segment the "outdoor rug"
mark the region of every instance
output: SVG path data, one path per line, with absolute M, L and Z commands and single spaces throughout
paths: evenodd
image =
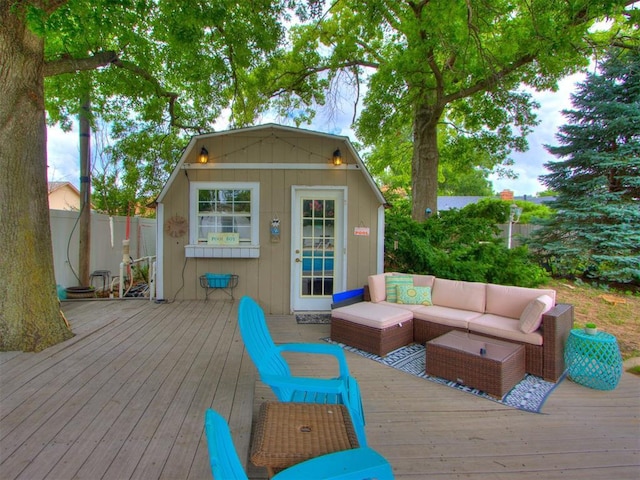
M 391 352 L 386 357 L 381 357 L 344 344 L 332 341 L 328 336 L 323 341 L 336 344 L 347 350 L 380 363 L 430 381 L 447 386 L 499 403 L 528 412 L 541 413 L 542 406 L 548 397 L 564 377 L 556 383 L 546 381 L 541 378 L 529 374 L 500 400 L 493 397 L 477 389 L 437 377 L 430 376 L 425 373 L 425 346 L 420 344 L 411 344 Z
M 331 313 L 309 313 L 307 314 L 295 314 L 297 324 L 329 324 L 331 319 Z

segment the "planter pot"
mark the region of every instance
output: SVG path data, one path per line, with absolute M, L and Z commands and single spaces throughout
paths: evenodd
M 78 286 L 76 287 L 67 287 L 65 291 L 66 291 L 66 299 L 77 299 L 96 298 L 96 293 L 95 288 L 91 287 Z
M 596 335 L 598 331 L 598 329 L 597 328 L 593 328 L 585 327 L 584 329 L 586 334 L 591 335 Z

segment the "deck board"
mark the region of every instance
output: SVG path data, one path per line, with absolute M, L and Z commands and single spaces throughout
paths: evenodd
M 76 334 L 72 339 L 38 353 L 0 352 L 0 479 L 211 479 L 202 417 L 207 408 L 216 408 L 229 422 L 237 450 L 252 480 L 266 478 L 265 471 L 248 463 L 252 424 L 262 401 L 275 399 L 271 391 L 256 379 L 256 370 L 243 347 L 236 319 L 238 304 L 229 300 L 188 301 L 159 304 L 137 300 L 64 302 L 63 309 Z M 542 415 L 523 412 L 411 376 L 347 352 L 350 370 L 359 380 L 363 396 L 369 444 L 390 460 L 398 480 L 429 478 L 506 479 L 560 478 L 567 479 L 640 479 L 640 379 L 626 372 L 615 391 L 591 390 L 565 379 L 545 403 Z M 297 325 L 292 316 L 269 317 L 270 330 L 276 342 L 318 342 L 328 335 L 328 325 Z M 295 373 L 332 375 L 337 365 L 303 355 L 290 356 Z

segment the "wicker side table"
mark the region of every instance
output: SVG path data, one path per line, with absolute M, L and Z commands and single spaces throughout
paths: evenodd
M 565 361 L 568 376 L 575 382 L 594 389 L 605 390 L 612 390 L 616 388 L 622 374 L 623 367 L 621 354 L 615 336 L 605 332 L 599 332 L 594 335 L 587 334 L 583 329 L 573 329 L 570 333 L 565 350 Z
M 348 411 L 343 405 L 283 402 L 266 402 L 261 405 L 259 416 L 255 427 L 251 453 L 251 460 L 254 465 L 266 467 L 270 478 L 278 471 L 315 457 L 334 452 L 358 447 L 359 443 Z

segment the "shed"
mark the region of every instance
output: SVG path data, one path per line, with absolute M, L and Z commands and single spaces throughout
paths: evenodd
M 230 291 L 208 290 L 201 285 L 201 276 L 208 274 L 238 276 L 238 285 L 232 292 L 235 298 L 245 294 L 256 298 L 268 314 L 287 314 L 299 311 L 326 311 L 330 309 L 333 293 L 359 288 L 367 282 L 368 275 L 383 272 L 385 200 L 348 137 L 271 124 L 200 135 L 192 138 L 157 200 L 157 217 L 158 221 L 156 283 L 157 297 L 167 299 L 205 299 L 207 294 L 222 295 Z

